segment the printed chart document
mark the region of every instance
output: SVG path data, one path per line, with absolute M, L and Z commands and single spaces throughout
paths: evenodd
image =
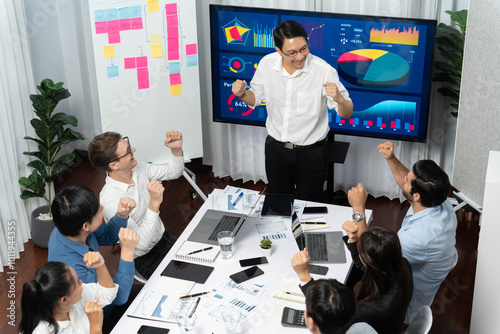
M 210 208 L 214 210 L 225 211 L 240 213 L 249 213 L 254 206 L 259 196 L 259 192 L 257 191 L 241 188 L 231 186 L 227 186 L 222 192 L 214 192 L 210 194 L 208 200 L 210 204 Z

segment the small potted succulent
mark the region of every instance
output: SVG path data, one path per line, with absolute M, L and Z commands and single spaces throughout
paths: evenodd
M 265 238 L 261 240 L 260 244 L 262 255 L 268 257 L 271 255 L 272 249 L 272 242 L 270 239 L 266 238 Z

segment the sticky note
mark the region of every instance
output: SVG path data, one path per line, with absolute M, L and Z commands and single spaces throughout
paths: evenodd
M 138 85 L 138 89 L 144 89 L 149 88 L 149 77 L 148 68 L 146 67 L 144 68 L 139 68 L 137 69 Z
M 148 63 L 147 62 L 147 57 L 145 56 L 141 57 L 136 57 L 136 64 L 137 68 L 146 67 L 147 67 Z
M 172 85 L 179 84 L 183 83 L 181 81 L 181 77 L 180 73 L 176 73 L 174 74 L 170 74 L 170 84 Z
M 118 9 L 118 17 L 120 20 L 123 19 L 130 19 L 130 12 L 129 7 L 123 7 Z
M 114 8 L 110 9 L 106 9 L 106 19 L 107 21 L 116 20 L 118 19 L 118 9 Z
M 197 54 L 197 48 L 196 44 L 187 44 L 186 47 L 186 55 L 190 55 Z
M 177 4 L 173 3 L 174 4 L 166 4 L 165 8 L 166 10 L 166 15 L 170 15 L 175 14 L 176 16 L 177 12 Z
M 168 38 L 171 39 L 178 39 L 179 35 L 179 31 L 178 27 L 168 27 L 167 30 Z
M 127 69 L 136 68 L 136 59 L 135 57 L 131 57 L 129 58 L 124 58 L 124 68 Z
M 143 29 L 143 26 L 142 17 L 138 18 L 131 18 L 131 28 L 132 30 Z
M 129 7 L 129 12 L 130 18 L 133 18 L 142 17 L 141 12 L 141 6 L 133 6 Z
M 116 56 L 115 49 L 114 45 L 108 45 L 110 46 L 105 46 L 103 47 L 104 57 L 105 58 L 115 57 Z
M 197 59 L 197 55 L 189 55 L 191 56 L 186 56 L 186 63 L 188 67 L 193 66 L 197 66 L 198 64 Z
M 180 63 L 178 62 L 170 62 L 168 68 L 169 66 L 169 71 L 171 74 L 176 73 L 180 73 Z
M 172 85 L 170 86 L 171 94 L 172 95 L 180 95 L 181 93 L 181 85 L 179 84 L 175 84 L 177 85 Z
M 120 19 L 119 22 L 119 30 L 121 31 L 130 30 L 131 28 L 131 24 L 130 19 Z
M 162 45 L 161 44 L 161 34 L 152 34 L 154 35 L 150 35 L 150 42 L 152 46 Z
M 106 10 L 95 10 L 94 13 L 94 20 L 96 23 L 99 22 L 105 22 L 106 20 Z
M 119 30 L 119 22 L 118 20 L 115 20 L 111 21 L 107 21 L 107 31 L 110 32 L 118 32 Z
M 108 35 L 108 40 L 109 44 L 116 43 L 120 43 L 120 33 L 118 32 L 109 32 Z
M 162 47 L 161 45 L 157 45 L 155 46 L 151 46 L 151 54 L 153 58 L 162 57 L 163 57 L 163 52 Z
M 167 15 L 167 27 L 176 27 L 180 24 L 178 24 L 178 19 L 177 15 Z
M 179 50 L 177 49 L 170 50 L 169 48 L 168 53 L 168 60 L 178 60 L 179 58 Z
M 177 38 L 168 38 L 167 41 L 168 49 L 178 49 L 179 47 L 179 39 Z
M 96 30 L 96 34 L 106 33 L 107 31 L 107 22 L 96 22 L 95 25 Z
M 119 75 L 119 71 L 118 66 L 111 66 L 107 67 L 107 72 L 108 78 L 117 77 Z
M 158 0 L 148 0 L 147 5 L 149 14 L 150 13 L 155 12 L 159 12 L 159 7 Z

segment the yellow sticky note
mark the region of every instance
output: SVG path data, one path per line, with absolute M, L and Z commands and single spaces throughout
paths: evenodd
M 148 6 L 148 12 L 150 13 L 155 12 L 159 12 L 159 5 L 158 0 L 148 0 L 147 4 Z
M 150 35 L 150 38 L 151 46 L 154 46 L 161 45 L 161 34 L 153 34 L 155 35 Z
M 108 45 L 110 46 L 105 46 L 103 47 L 104 57 L 105 58 L 115 57 L 116 55 L 115 50 L 115 46 L 113 45 Z
M 161 57 L 163 56 L 162 47 L 161 45 L 157 45 L 155 46 L 151 46 L 151 54 L 153 58 L 156 57 Z
M 180 95 L 181 93 L 181 84 L 174 84 L 176 85 L 171 85 L 170 87 L 171 91 L 171 95 Z

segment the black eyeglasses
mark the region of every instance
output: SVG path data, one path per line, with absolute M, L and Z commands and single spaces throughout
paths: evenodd
M 127 136 L 123 137 L 122 139 L 126 140 L 128 145 L 128 149 L 127 153 L 121 156 L 110 161 L 110 163 L 118 160 L 132 153 L 130 144 L 129 139 Z
M 281 51 L 283 54 L 290 58 L 295 58 L 299 53 L 304 54 L 305 54 L 309 51 L 309 47 L 306 43 L 299 51 L 293 50 L 288 53 L 289 54 L 285 53 L 282 49 Z

